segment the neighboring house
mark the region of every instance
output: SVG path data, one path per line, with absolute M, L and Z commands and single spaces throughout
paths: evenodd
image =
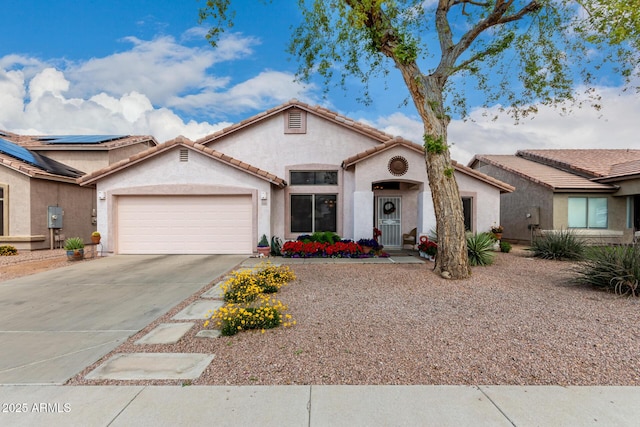
M 157 144 L 154 138 L 147 136 L 101 136 L 91 135 L 71 136 L 23 136 L 0 130 L 0 245 L 12 245 L 21 250 L 46 249 L 59 246 L 64 237 L 79 236 L 88 241 L 91 233 L 96 228 L 96 197 L 94 189 L 78 186 L 77 178 L 97 168 L 101 168 Z M 60 213 L 54 221 L 51 216 L 57 209 Z
M 334 231 L 346 239 L 372 238 L 374 226 L 382 230 L 381 242 L 389 248 L 401 248 L 403 235 L 416 227 L 418 235 L 435 228 L 435 217 L 425 169 L 423 147 L 392 136 L 323 108 L 315 107 L 293 100 L 194 142 L 182 136 L 82 177 L 79 181 L 83 187 L 96 186 L 98 225 L 105 251 L 112 253 L 253 253 L 261 234 L 286 240 L 317 231 Z M 500 193 L 513 191 L 513 187 L 459 164 L 454 165 L 464 204 L 468 229 L 483 231 L 499 220 Z
M 557 150 L 520 150 L 514 155 L 476 155 L 469 166 L 516 187 L 516 192 L 501 195 L 501 223 L 505 228 L 503 238 L 521 241 L 530 241 L 535 230 L 550 230 L 573 229 L 593 242 L 628 243 L 640 235 L 640 150 L 622 149 L 561 149 Z

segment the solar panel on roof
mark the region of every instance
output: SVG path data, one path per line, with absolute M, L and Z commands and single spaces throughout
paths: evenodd
M 47 144 L 97 144 L 127 137 L 127 135 L 61 135 L 57 136 L 46 136 L 38 137 L 37 140 Z
M 8 155 L 38 168 L 50 173 L 70 177 L 78 177 L 83 175 L 82 171 L 77 170 L 40 154 L 32 152 L 25 148 L 4 139 L 0 137 L 0 152 Z

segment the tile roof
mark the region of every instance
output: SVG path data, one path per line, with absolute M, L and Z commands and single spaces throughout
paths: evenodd
M 613 169 L 618 165 L 634 161 L 640 161 L 640 150 L 636 149 L 552 149 L 548 150 L 520 150 L 515 155 L 540 163 L 546 164 L 591 178 L 598 177 L 606 177 L 614 174 Z M 640 169 L 635 168 L 625 173 L 639 173 Z M 615 175 L 620 175 L 616 171 Z
M 285 180 L 265 171 L 198 143 L 192 141 L 182 136 L 179 136 L 174 139 L 150 148 L 106 167 L 95 171 L 78 179 L 79 185 L 88 185 L 93 183 L 99 179 L 154 156 L 180 146 L 190 148 L 216 160 L 265 180 L 282 188 L 287 185 Z
M 350 129 L 379 141 L 380 142 L 386 142 L 394 139 L 394 136 L 381 131 L 373 127 L 357 121 L 320 106 L 313 106 L 293 99 L 285 103 L 263 112 L 204 137 L 196 140 L 196 143 L 207 145 L 229 134 L 254 124 L 264 119 L 271 117 L 291 108 L 298 108 Z
M 347 168 L 365 159 L 397 146 L 403 146 L 423 155 L 424 155 L 424 148 L 421 146 L 397 136 L 392 140 L 378 145 L 348 158 L 343 161 L 342 167 Z M 501 192 L 511 192 L 515 191 L 515 187 L 487 175 L 481 172 L 461 164 L 455 161 L 451 161 L 455 170 L 485 182 L 500 189 Z
M 59 150 L 109 150 L 142 142 L 149 142 L 153 145 L 159 144 L 154 137 L 149 135 L 129 135 L 99 143 L 91 143 L 47 144 L 47 135 L 22 135 L 0 130 L 0 136 L 23 147 L 27 148 L 33 151 Z M 79 137 L 85 136 L 90 138 L 95 135 L 79 135 Z
M 470 163 L 472 165 L 479 161 L 492 165 L 515 174 L 523 178 L 548 188 L 555 191 L 588 191 L 611 192 L 617 190 L 616 186 L 596 182 L 587 178 L 527 159 L 517 155 L 476 155 Z
M 10 156 L 0 152 L 0 165 L 21 173 L 32 178 L 33 178 L 72 183 L 76 183 L 76 179 L 77 178 L 50 173 L 46 171 Z

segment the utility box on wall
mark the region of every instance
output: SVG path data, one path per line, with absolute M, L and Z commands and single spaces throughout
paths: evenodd
M 527 219 L 528 225 L 533 226 L 539 226 L 540 224 L 540 208 L 536 206 L 532 206 L 528 208 L 528 211 L 525 215 Z
M 63 228 L 63 208 L 56 206 L 48 206 L 48 229 L 59 229 Z

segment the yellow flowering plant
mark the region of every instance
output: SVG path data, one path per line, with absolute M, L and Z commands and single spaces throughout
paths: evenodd
M 280 288 L 296 278 L 294 273 L 287 266 L 274 266 L 267 262 L 259 264 L 255 270 L 234 271 L 222 287 L 226 304 L 214 312 L 204 324 L 204 328 L 213 323 L 225 336 L 233 335 L 243 330 L 258 329 L 264 331 L 281 325 L 285 327 L 292 326 L 296 323 L 289 314 L 282 314 L 289 308 L 278 300 L 271 298 L 268 294 L 277 292 Z

